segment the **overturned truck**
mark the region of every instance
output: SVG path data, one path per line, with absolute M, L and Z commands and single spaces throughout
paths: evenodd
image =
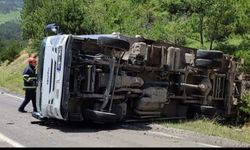
M 38 112 L 32 113 L 33 117 L 40 119 L 56 118 L 68 121 L 89 121 L 99 123 L 108 123 L 131 120 L 136 120 L 156 118 L 176 118 L 180 117 L 189 118 L 197 114 L 212 116 L 216 114 L 226 118 L 237 116 L 241 92 L 241 75 L 238 69 L 241 64 L 237 59 L 220 51 L 212 50 L 199 50 L 156 41 L 138 36 L 136 37 L 127 37 L 120 34 L 109 34 L 105 35 L 61 35 L 49 36 L 44 39 L 39 55 L 38 74 L 37 101 Z

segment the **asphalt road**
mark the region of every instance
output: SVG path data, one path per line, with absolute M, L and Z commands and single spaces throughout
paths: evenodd
M 30 101 L 26 109 L 29 113 L 19 113 L 17 110 L 23 99 L 0 91 L 0 147 L 227 147 L 250 146 L 233 141 L 217 138 L 218 139 L 204 136 L 199 136 L 196 134 L 173 129 L 165 129 L 157 125 L 147 124 L 143 123 L 137 124 L 124 124 L 126 123 L 111 125 L 102 125 L 79 123 L 70 123 L 59 121 L 53 121 L 45 123 L 42 123 L 31 116 L 32 106 Z

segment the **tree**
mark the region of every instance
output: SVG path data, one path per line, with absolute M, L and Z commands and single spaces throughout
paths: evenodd
M 191 5 L 192 3 L 191 8 L 192 10 L 190 11 L 194 14 L 191 16 L 196 18 L 198 19 L 194 21 L 195 25 L 194 26 L 194 31 L 197 31 L 199 33 L 200 39 L 200 43 L 203 48 L 204 46 L 204 31 L 207 14 L 209 12 L 210 8 L 213 4 L 216 1 L 214 0 L 205 0 L 207 1 L 201 0 L 191 0 L 190 3 Z
M 24 0 L 24 7 L 22 13 L 22 25 L 23 33 L 25 38 L 32 38 L 39 39 L 44 36 L 44 28 L 47 24 L 52 23 L 58 24 L 64 33 L 79 34 L 94 34 L 120 32 L 126 35 L 132 36 L 139 34 L 147 38 L 151 38 L 156 40 L 169 41 L 173 42 L 173 43 L 185 45 L 188 38 L 189 39 L 194 39 L 199 42 L 201 47 L 203 48 L 206 42 L 210 42 L 210 49 L 214 48 L 214 42 L 221 43 L 227 40 L 231 35 L 238 34 L 246 36 L 250 29 L 250 25 L 248 23 L 250 20 L 250 2 L 243 0 L 222 0 L 218 1 L 214 0 L 136 0 L 56 0 Z
M 44 2 L 41 0 L 24 0 L 23 8 L 21 12 L 22 26 L 23 35 L 24 39 L 30 39 L 28 38 L 34 39 L 40 36 L 41 34 L 41 23 L 44 22 L 44 16 L 40 14 L 41 9 L 40 9 L 43 5 Z
M 213 49 L 213 45 L 214 41 L 223 41 L 227 38 L 233 33 L 234 33 L 236 19 L 237 15 L 236 14 L 236 10 L 232 2 L 234 0 L 219 0 L 221 1 L 217 1 L 213 2 L 213 6 L 212 4 L 207 14 L 206 29 L 207 33 L 207 37 L 210 41 L 210 48 L 208 49 Z
M 44 35 L 44 29 L 46 25 L 50 23 L 54 23 L 58 24 L 63 31 L 64 33 L 73 34 L 87 34 L 92 32 L 91 28 L 85 26 L 85 7 L 86 2 L 81 0 L 45 0 L 47 1 L 41 0 L 24 0 L 24 6 L 21 14 L 22 20 L 22 29 L 24 34 L 24 38 L 27 39 L 31 38 L 32 39 L 41 39 Z
M 233 1 L 234 6 L 235 4 L 237 15 L 236 28 L 235 32 L 240 35 L 243 36 L 244 36 L 250 33 L 250 23 L 249 25 L 250 19 L 250 1 L 242 0 L 236 0 L 238 1 Z

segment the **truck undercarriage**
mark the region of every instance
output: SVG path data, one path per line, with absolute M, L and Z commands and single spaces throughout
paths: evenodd
M 130 38 L 121 36 L 120 38 L 100 37 L 96 40 L 90 39 L 72 38 L 67 50 L 68 54 L 65 58 L 67 61 L 64 72 L 63 93 L 63 97 L 61 105 L 61 111 L 63 116 L 66 120 L 77 121 L 85 121 L 87 120 L 99 123 L 123 121 L 129 119 L 137 119 L 167 117 L 192 117 L 196 114 L 202 114 L 210 116 L 219 115 L 226 117 L 233 117 L 237 116 L 237 105 L 240 100 L 241 88 L 241 76 L 237 69 L 240 64 L 234 57 L 227 55 L 220 51 L 210 50 L 199 50 L 177 46 L 166 43 L 162 43 L 142 38 Z
M 238 70 L 241 64 L 241 61 L 220 51 L 212 50 L 199 50 L 156 41 L 139 37 L 136 38 L 123 36 L 119 35 L 70 36 L 66 35 L 49 37 L 44 40 L 39 60 L 38 78 L 37 99 L 38 112 L 31 114 L 37 118 L 56 118 L 71 121 L 89 121 L 100 123 L 125 121 L 131 119 L 136 119 L 138 120 L 156 118 L 192 118 L 197 114 L 201 115 L 212 116 L 218 115 L 226 118 L 237 117 L 241 93 L 242 75 Z

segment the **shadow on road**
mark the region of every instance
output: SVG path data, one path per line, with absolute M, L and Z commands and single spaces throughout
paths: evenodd
M 31 124 L 48 127 L 47 128 L 48 130 L 50 129 L 54 129 L 59 130 L 63 132 L 72 132 L 70 133 L 79 132 L 93 132 L 106 131 L 122 129 L 133 130 L 142 131 L 149 130 L 152 128 L 149 126 L 150 122 L 138 123 L 124 123 L 106 124 L 98 124 L 87 122 L 68 122 L 60 120 L 48 120 L 46 121 L 32 121 Z

